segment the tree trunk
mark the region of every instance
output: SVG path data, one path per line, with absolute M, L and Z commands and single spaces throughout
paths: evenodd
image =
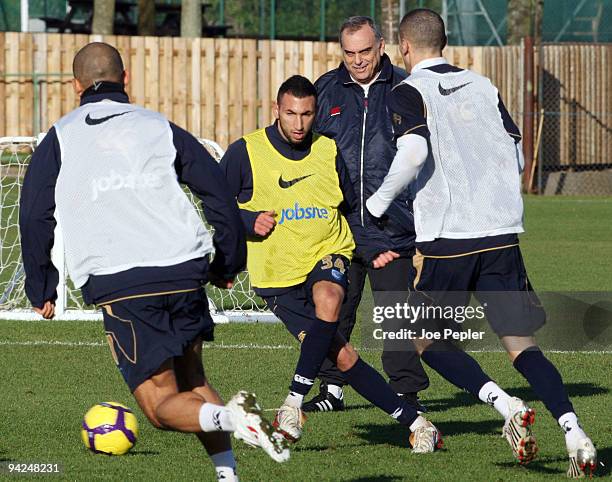
M 111 35 L 113 34 L 114 19 L 115 13 L 115 0 L 94 0 L 94 12 L 92 26 L 92 34 Z
M 181 15 L 181 37 L 201 37 L 202 31 L 201 0 L 182 0 Z
M 138 34 L 150 36 L 155 35 L 155 2 L 150 0 L 138 0 Z
M 535 0 L 534 15 L 534 30 L 533 34 L 535 43 L 536 45 L 540 45 L 542 40 L 542 23 L 544 8 L 544 0 Z
M 388 43 L 396 43 L 399 12 L 399 0 L 382 0 L 381 28 L 384 39 Z
M 508 30 L 507 43 L 510 45 L 516 45 L 520 44 L 522 38 L 526 36 L 531 36 L 534 34 L 533 21 L 535 14 L 535 5 L 538 0 L 508 0 Z

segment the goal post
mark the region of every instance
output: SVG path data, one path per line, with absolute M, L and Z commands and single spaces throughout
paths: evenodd
M 18 219 L 19 213 L 19 200 L 24 177 L 33 152 L 44 136 L 43 133 L 37 137 L 0 137 L 0 319 L 25 320 L 41 319 L 32 309 L 25 294 L 25 273 L 21 257 Z M 237 276 L 234 286 L 231 290 L 221 290 L 210 285 L 206 286 L 211 314 L 216 323 L 241 322 L 277 322 L 277 318 L 266 308 L 264 302 L 254 293 L 250 284 L 248 273 L 245 271 Z M 65 320 L 97 320 L 103 318 L 100 311 L 84 304 L 79 289 L 75 288 L 67 272 L 64 254 L 64 244 L 59 225 L 61 220 L 56 219 L 57 223 L 52 252 L 52 261 L 59 273 L 58 296 L 56 303 L 56 319 Z M 205 139 L 199 140 L 218 162 L 224 153 L 223 149 L 213 141 Z M 201 202 L 186 189 L 186 193 L 198 211 L 202 216 Z

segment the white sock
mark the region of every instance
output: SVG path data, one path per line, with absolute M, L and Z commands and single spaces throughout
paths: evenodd
M 510 416 L 508 403 L 511 397 L 494 382 L 490 381 L 483 385 L 480 390 L 478 395 L 480 400 L 492 406 L 506 419 Z
M 563 430 L 565 434 L 566 445 L 569 451 L 576 446 L 579 440 L 588 437 L 580 425 L 577 417 L 574 412 L 567 412 L 558 419 L 558 423 Z
M 199 417 L 199 422 L 201 427 L 204 432 L 208 432 L 221 431 L 232 432 L 236 429 L 230 411 L 223 406 L 205 402 L 200 408 Z
M 340 400 L 343 400 L 343 390 L 342 386 L 332 385 L 334 384 L 328 384 L 327 387 L 328 393 L 332 394 L 334 397 Z
M 236 464 L 232 449 L 221 453 L 214 454 L 210 456 L 211 460 L 215 466 L 217 475 L 217 480 L 221 480 L 225 482 L 238 482 L 238 477 L 236 473 Z
M 304 397 L 305 396 L 298 393 L 290 391 L 284 402 L 284 405 L 288 405 L 292 407 L 301 408 L 303 401 Z
M 423 426 L 427 426 L 427 420 L 423 417 L 419 415 L 415 420 L 409 427 L 410 431 L 413 432 L 418 428 Z

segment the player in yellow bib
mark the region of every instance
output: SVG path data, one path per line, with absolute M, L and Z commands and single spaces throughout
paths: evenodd
M 336 146 L 334 140 L 318 135 L 313 135 L 309 153 L 302 159 L 296 160 L 286 157 L 274 147 L 266 134 L 265 128 L 244 136 L 253 175 L 253 193 L 250 200 L 240 204 L 240 208 L 255 212 L 265 211 L 272 207 L 277 210 L 276 225 L 263 242 L 259 239 L 249 239 L 249 245 L 248 267 L 251 283 L 259 288 L 276 288 L 296 285 L 305 281 L 313 266 L 327 254 L 332 253 L 350 260 L 355 246 L 348 223 L 338 209 L 343 200 L 343 194 L 339 184 L 336 168 Z
M 338 366 L 346 380 L 358 393 L 411 430 L 410 442 L 415 453 L 432 452 L 441 446 L 440 434 L 434 425 L 418 414 L 415 407 L 398 396 L 379 373 L 359 358 L 353 347 L 337 332 L 338 318 L 348 284 L 347 272 L 353 252 L 356 248 L 361 258 L 369 260 L 374 268 L 381 268 L 399 256 L 372 240 L 359 222 L 357 203 L 346 168 L 333 140 L 312 132 L 316 108 L 316 92 L 310 80 L 300 76 L 292 76 L 280 86 L 274 111 L 276 123 L 247 135 L 230 145 L 221 163 L 233 194 L 237 199 L 247 234 L 248 257 L 247 265 L 252 285 L 268 306 L 301 343 L 300 354 L 288 395 L 277 414 L 275 424 L 289 440 L 296 441 L 301 437 L 304 416 L 301 409 L 304 398 L 312 387 L 323 360 L 327 357 Z

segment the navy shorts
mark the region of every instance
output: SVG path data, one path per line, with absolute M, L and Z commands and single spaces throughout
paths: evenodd
M 204 288 L 184 292 L 159 295 L 144 296 L 120 300 L 102 305 L 105 333 L 113 358 L 132 393 L 142 383 L 151 377 L 167 359 L 182 356 L 186 348 L 198 337 L 209 342 L 213 340 L 214 324 L 209 312 L 207 296 Z
M 423 256 L 418 250 L 412 261 L 417 271 L 415 282 L 416 296 L 411 296 L 411 303 L 416 304 L 420 302 L 427 305 L 447 308 L 468 307 L 472 293 L 479 302 L 490 325 L 497 336 L 531 336 L 545 324 L 546 315 L 542 306 L 529 281 L 519 247 L 513 246 L 504 248 L 484 251 L 461 256 L 437 257 Z M 437 329 L 449 328 L 460 330 L 464 320 L 458 323 L 453 319 L 420 320 L 420 328 L 434 329 L 434 322 Z
M 346 291 L 348 287 L 348 269 L 351 262 L 343 256 L 337 255 L 328 255 L 318 262 L 303 283 L 292 288 L 282 294 L 270 296 L 262 296 L 268 307 L 283 323 L 292 335 L 301 342 L 308 331 L 310 326 L 316 318 L 315 307 L 312 295 L 312 289 L 314 284 L 319 281 L 329 281 L 340 285 Z

